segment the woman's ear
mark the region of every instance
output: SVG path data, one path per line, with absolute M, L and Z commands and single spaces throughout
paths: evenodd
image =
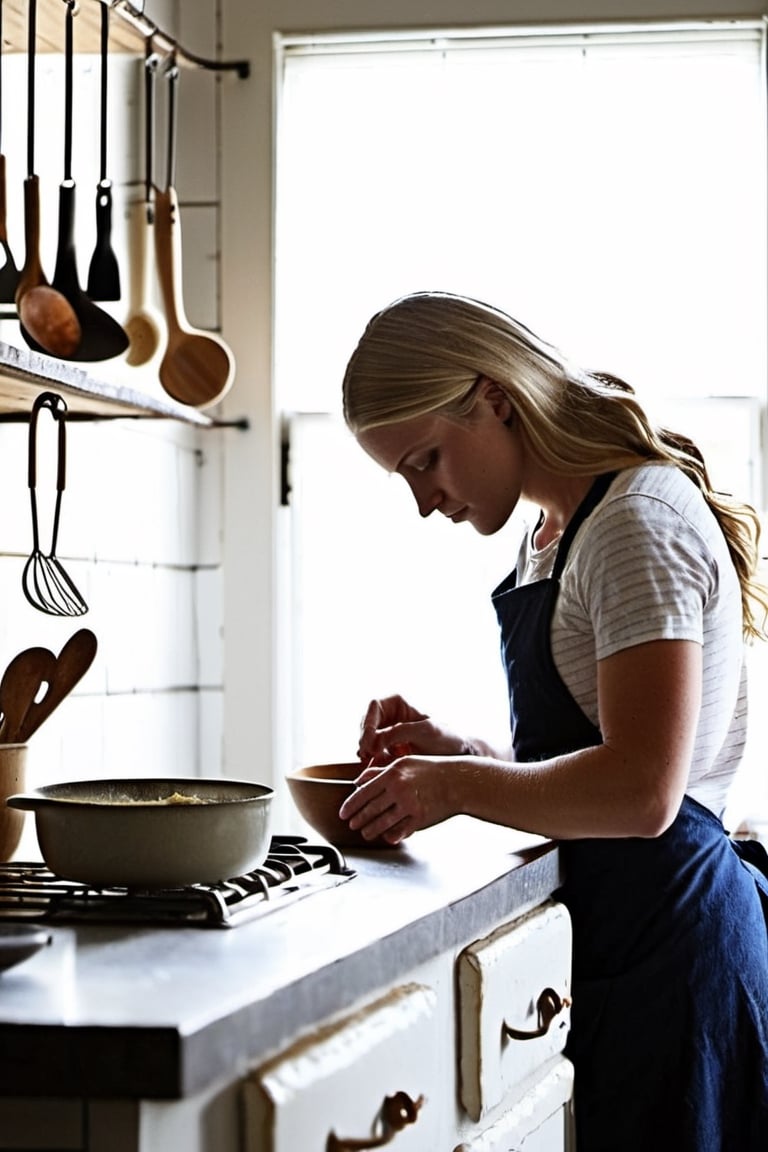
M 483 378 L 481 384 L 483 396 L 489 403 L 494 414 L 505 424 L 512 427 L 516 420 L 514 409 L 508 395 L 500 385 L 488 378 Z

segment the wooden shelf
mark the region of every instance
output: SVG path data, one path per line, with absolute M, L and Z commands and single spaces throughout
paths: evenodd
M 63 52 L 64 43 L 63 0 L 37 0 L 36 52 Z M 3 51 L 27 53 L 27 20 L 28 0 L 5 0 L 3 7 Z M 100 9 L 102 0 L 81 0 L 76 17 L 76 51 L 86 53 L 98 53 L 100 44 Z M 143 51 L 143 39 L 137 29 L 124 20 L 110 19 L 110 50 L 135 54 Z
M 143 55 L 147 40 L 151 38 L 154 51 L 167 55 L 174 54 L 178 64 L 217 71 L 232 71 L 245 79 L 251 71 L 247 60 L 219 61 L 198 56 L 190 52 L 143 14 L 141 8 L 126 0 L 80 0 L 76 13 L 74 36 L 76 53 L 98 54 L 100 47 L 101 5 L 107 3 L 111 11 L 109 42 L 110 51 Z M 36 25 L 36 52 L 62 52 L 64 44 L 64 21 L 62 17 L 62 0 L 37 0 Z M 28 32 L 27 16 L 28 0 L 5 0 L 3 7 L 3 51 L 26 53 Z
M 198 409 L 179 404 L 169 397 L 167 401 L 148 396 L 129 388 L 100 381 L 80 367 L 28 349 L 21 349 L 0 341 L 0 423 L 27 421 L 36 396 L 44 389 L 59 392 L 64 398 L 72 417 L 82 419 L 105 419 L 125 417 L 151 417 L 177 420 L 202 427 L 222 426 L 220 422 Z

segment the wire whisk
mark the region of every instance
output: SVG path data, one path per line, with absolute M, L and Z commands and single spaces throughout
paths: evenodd
M 49 615 L 74 617 L 82 615 L 88 611 L 87 605 L 71 578 L 56 555 L 62 496 L 65 486 L 66 464 L 66 439 L 65 416 L 67 404 L 59 394 L 44 391 L 35 400 L 30 418 L 29 435 L 28 482 L 30 493 L 33 539 L 33 550 L 25 565 L 22 576 L 22 587 L 27 600 L 33 607 Z M 49 409 L 58 429 L 58 450 L 56 491 L 50 551 L 47 555 L 40 548 L 36 490 L 37 476 L 37 425 L 39 413 L 43 408 Z

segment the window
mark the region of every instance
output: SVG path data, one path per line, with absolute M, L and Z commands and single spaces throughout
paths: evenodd
M 354 756 L 360 713 L 370 697 L 401 690 L 422 707 L 456 720 L 456 727 L 505 726 L 506 703 L 488 594 L 511 567 L 521 526 L 517 521 L 491 542 L 450 524 L 421 522 L 401 480 L 381 477 L 340 427 L 340 385 L 346 361 L 370 315 L 391 300 L 412 290 L 441 289 L 482 298 L 513 314 L 583 364 L 624 376 L 661 420 L 700 435 L 716 483 L 762 506 L 764 487 L 759 431 L 766 399 L 766 228 L 764 30 L 757 21 L 682 26 L 439 33 L 378 39 L 284 39 L 279 45 L 275 363 L 279 402 L 292 438 L 292 505 L 286 517 L 287 609 L 293 643 L 293 763 Z

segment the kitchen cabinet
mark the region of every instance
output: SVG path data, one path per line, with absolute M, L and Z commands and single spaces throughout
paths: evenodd
M 248 1077 L 244 1087 L 246 1126 L 244 1152 L 337 1152 L 395 1142 L 398 1152 L 417 1152 L 438 1146 L 442 1097 L 436 1054 L 439 1038 L 436 991 L 428 986 L 413 984 L 398 987 L 349 1017 L 299 1041 Z
M 562 1055 L 570 1022 L 570 970 L 572 939 L 570 918 L 564 905 L 549 900 L 527 914 L 494 930 L 462 951 L 457 964 L 457 1011 L 460 1023 L 459 1094 L 468 1115 L 479 1124 L 477 1133 L 468 1135 L 455 1152 L 506 1152 L 511 1148 L 523 1148 L 528 1152 L 559 1152 L 574 1147 L 572 1107 L 573 1067 Z
M 561 1055 L 568 1034 L 571 940 L 569 915 L 562 905 L 552 900 L 501 925 L 457 953 L 453 949 L 411 975 L 419 982 L 397 988 L 348 1016 L 307 1034 L 250 1073 L 244 1082 L 245 1152 L 342 1152 L 390 1145 L 398 1151 L 508 1152 L 512 1147 L 530 1152 L 563 1152 L 574 1147 L 572 1128 L 573 1065 Z M 387 1104 L 401 1093 L 413 1121 L 395 1129 L 386 1124 Z M 551 1016 L 545 1009 L 543 1026 L 537 1003 L 552 984 L 560 989 L 558 1010 Z M 508 1035 L 506 1023 L 520 1035 Z
M 507 1152 L 511 1149 L 527 1152 L 559 1152 L 576 1147 L 571 1105 L 573 1093 L 573 1066 L 564 1058 L 553 1065 L 494 1123 L 483 1129 L 475 1136 L 470 1136 L 455 1148 L 455 1152 Z
M 138 1136 L 138 1112 L 130 1102 L 85 1102 L 66 1100 L 48 1100 L 0 1099 L 0 1148 L 22 1152 L 136 1152 Z
M 469 946 L 458 959 L 459 1014 L 461 1023 L 460 1088 L 462 1102 L 469 1115 L 476 1121 L 506 1097 L 511 1091 L 564 1049 L 569 1024 L 571 936 L 570 916 L 562 904 L 550 902 L 519 920 L 502 926 L 489 936 Z
M 533 977 L 526 993 L 515 989 L 516 1003 L 530 1004 L 539 995 L 542 973 L 535 958 L 526 965 L 526 952 L 539 937 L 529 928 L 534 910 L 544 908 L 544 920 L 560 926 L 563 917 L 553 896 L 562 878 L 555 844 L 459 816 L 415 836 L 398 851 L 347 852 L 347 863 L 358 873 L 350 881 L 229 930 L 132 926 L 53 927 L 54 944 L 0 979 L 0 1149 L 91 1152 L 298 1152 L 324 1152 L 331 1131 L 342 1142 L 379 1140 L 385 1098 L 413 1113 L 413 1121 L 395 1129 L 389 1143 L 396 1152 L 452 1152 L 465 1146 L 478 1152 L 508 1152 L 513 1135 L 525 1152 L 563 1152 L 567 1145 L 572 1075 L 567 1059 L 544 1051 L 524 1079 L 505 1082 L 500 1098 L 475 1122 L 461 1102 L 458 972 L 467 949 L 483 954 L 489 941 L 504 941 L 504 952 Z M 546 981 L 568 980 L 567 934 L 553 927 L 544 933 L 559 956 Z M 507 1004 L 504 1016 L 517 1020 L 515 1004 Z M 520 930 L 520 947 L 505 943 Z

